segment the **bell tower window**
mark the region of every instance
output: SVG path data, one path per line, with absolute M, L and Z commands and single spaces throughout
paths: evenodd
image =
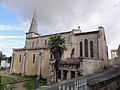
M 88 57 L 88 40 L 86 39 L 84 40 L 85 52 L 85 57 Z
M 80 42 L 80 57 L 84 56 L 83 55 L 83 49 L 82 42 Z
M 90 56 L 93 57 L 94 57 L 93 45 L 93 41 L 90 41 Z
M 34 47 L 34 42 L 32 42 L 32 47 Z

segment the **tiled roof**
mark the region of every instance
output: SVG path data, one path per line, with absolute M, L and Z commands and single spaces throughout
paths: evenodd
M 67 31 L 65 32 L 55 33 L 53 34 L 43 35 L 40 37 L 52 36 L 52 35 L 61 34 L 65 34 L 73 32 L 71 31 Z
M 117 49 L 113 49 L 113 50 L 110 51 L 112 52 L 117 52 Z
M 65 59 L 67 60 L 62 60 L 58 63 L 61 64 L 68 64 L 75 65 L 80 64 L 80 59 Z

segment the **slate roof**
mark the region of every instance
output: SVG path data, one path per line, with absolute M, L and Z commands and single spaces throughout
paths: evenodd
M 99 33 L 99 29 L 98 31 L 94 31 L 86 32 L 77 33 L 74 35 L 82 35 L 91 34 L 95 34 Z
M 19 51 L 26 50 L 36 50 L 43 49 L 47 49 L 47 47 L 43 47 L 39 48 L 17 48 L 16 50 L 16 48 L 12 50 L 18 51 L 21 50 Z

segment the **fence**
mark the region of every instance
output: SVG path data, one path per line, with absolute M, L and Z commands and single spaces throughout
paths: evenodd
M 74 81 L 74 84 L 72 85 L 66 84 L 68 85 L 59 85 L 59 90 L 88 90 L 87 87 L 87 79 L 80 79 L 82 80 L 78 80 Z

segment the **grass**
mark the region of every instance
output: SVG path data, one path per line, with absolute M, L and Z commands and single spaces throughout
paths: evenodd
M 12 73 L 11 75 L 15 77 L 16 77 L 16 79 L 20 81 L 23 80 L 31 80 L 36 78 L 36 75 L 26 76 L 22 76 L 21 74 L 17 73 Z
M 1 84 L 5 84 L 15 82 L 17 80 L 14 78 L 4 76 L 0 76 L 1 78 Z
M 31 80 L 33 81 L 28 81 L 23 84 L 23 86 L 29 90 L 34 90 L 35 84 L 35 80 Z M 41 79 L 39 83 L 40 86 L 46 85 L 46 79 Z
M 34 80 L 31 81 L 28 81 L 23 84 L 23 86 L 29 90 L 33 90 L 34 88 L 34 83 L 35 85 Z
M 24 87 L 29 90 L 34 90 L 35 84 L 35 79 L 38 77 L 36 75 L 24 76 L 20 75 L 22 74 L 16 73 L 12 73 L 11 75 L 16 77 L 16 79 L 20 81 L 23 80 L 30 80 L 25 82 L 24 81 L 23 87 Z M 39 83 L 40 86 L 46 85 L 46 79 L 44 79 L 42 78 Z
M 24 87 L 29 90 L 34 90 L 35 84 L 36 75 L 26 76 L 22 76 L 22 75 L 18 73 L 19 74 L 15 73 L 10 74 L 14 77 L 16 78 L 7 77 L 3 76 L 1 76 L 1 82 L 2 80 L 1 84 L 12 83 L 10 82 L 21 81 L 28 80 L 30 81 L 25 81 L 23 85 L 23 87 Z M 39 83 L 40 86 L 46 85 L 46 79 L 41 79 Z M 0 90 L 4 90 L 2 89 L 1 88 L 2 88 L 4 87 L 0 87 L 0 88 Z
M 3 84 L 12 83 L 16 81 L 14 78 L 4 76 L 0 76 L 0 84 Z M 10 90 L 11 90 L 16 87 L 15 86 L 15 85 L 11 85 L 10 88 Z M 0 90 L 4 90 L 4 86 L 2 85 L 0 85 Z

